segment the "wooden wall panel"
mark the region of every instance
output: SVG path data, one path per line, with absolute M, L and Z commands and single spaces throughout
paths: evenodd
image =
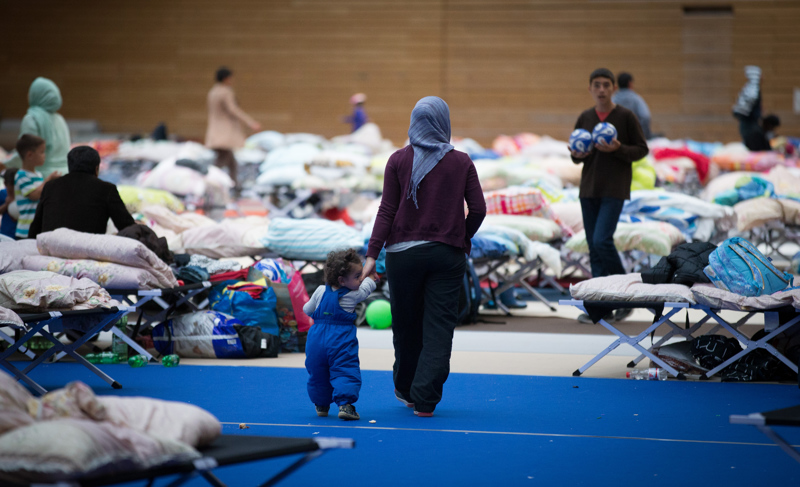
M 65 101 L 62 113 L 69 118 L 96 119 L 107 132 L 148 132 L 162 120 L 172 133 L 202 139 L 206 121 L 205 98 L 218 65 L 229 65 L 235 72 L 239 103 L 267 129 L 314 132 L 330 136 L 348 131 L 341 118 L 349 112 L 348 97 L 359 90 L 368 94 L 368 114 L 397 145 L 405 140 L 410 109 L 418 98 L 432 94 L 444 97 L 451 106 L 454 135 L 474 137 L 486 145 L 499 133 L 537 132 L 565 139 L 580 111 L 592 105 L 587 89 L 590 70 L 600 66 L 632 72 L 653 113 L 653 129 L 670 137 L 690 137 L 702 140 L 736 140 L 739 136 L 729 109 L 744 80 L 742 68 L 749 63 L 764 67 L 764 109 L 782 116 L 784 133 L 800 134 L 800 117 L 792 112 L 792 89 L 800 87 L 799 38 L 800 3 L 791 0 L 705 1 L 705 5 L 732 5 L 733 11 L 720 31 L 713 20 L 705 33 L 702 19 L 686 17 L 682 8 L 694 2 L 663 0 L 284 0 L 196 0 L 112 2 L 43 0 L 35 2 L 1 2 L 0 115 L 17 119 L 25 114 L 28 85 L 38 75 L 50 77 L 60 85 Z M 707 44 L 707 53 L 691 47 Z

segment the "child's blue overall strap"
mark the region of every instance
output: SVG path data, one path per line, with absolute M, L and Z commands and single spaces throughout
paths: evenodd
M 345 295 L 350 292 L 350 288 L 342 287 L 335 291 L 327 284 L 322 298 L 316 309 L 310 316 L 316 324 L 320 323 L 329 324 L 342 324 L 353 325 L 357 317 L 357 313 L 349 313 L 343 310 L 339 304 L 339 300 Z
M 345 312 L 339 304 L 339 299 L 351 290 L 344 287 L 334 291 L 327 285 L 325 291 L 316 309 L 311 315 L 315 322 L 307 336 L 305 365 L 309 373 L 307 388 L 309 397 L 314 404 L 324 406 L 334 402 L 338 405 L 353 404 L 358 400 L 361 384 L 360 365 L 358 355 L 358 343 L 355 324 L 356 314 Z

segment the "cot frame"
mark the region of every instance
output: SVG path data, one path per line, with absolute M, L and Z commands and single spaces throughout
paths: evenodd
M 580 376 L 589 368 L 602 358 L 622 344 L 628 345 L 641 352 L 641 358 L 648 358 L 672 375 L 680 380 L 685 380 L 686 376 L 667 363 L 652 352 L 654 345 L 646 349 L 639 344 L 664 323 L 670 323 L 674 328 L 678 328 L 670 319 L 680 311 L 689 307 L 690 303 L 674 302 L 665 302 L 662 316 L 636 336 L 629 336 L 602 318 L 598 323 L 618 337 L 616 340 L 588 362 L 573 372 L 573 376 Z M 560 305 L 573 306 L 587 313 L 583 300 L 559 300 Z M 655 314 L 654 309 L 646 308 L 647 309 Z M 627 367 L 632 367 L 633 361 Z
M 205 299 L 199 303 L 195 303 L 192 299 L 198 294 L 212 287 L 213 283 L 208 281 L 171 288 L 163 288 L 147 290 L 106 289 L 113 298 L 125 302 L 133 313 L 138 311 L 139 317 L 129 336 L 115 325 L 111 329 L 112 333 L 122 340 L 139 354 L 143 355 L 150 361 L 155 361 L 154 357 L 135 341 L 142 328 L 152 327 L 169 319 L 174 309 L 185 304 L 190 307 L 192 311 L 200 311 L 208 307 L 209 301 Z M 143 307 L 148 302 L 155 302 L 161 309 L 155 312 L 146 313 Z M 177 297 L 176 301 L 171 304 L 166 301 L 167 297 Z
M 210 446 L 198 448 L 204 456 L 195 460 L 167 466 L 158 466 L 145 470 L 112 474 L 96 477 L 51 483 L 11 484 L 29 487 L 98 487 L 147 480 L 149 487 L 160 477 L 180 475 L 167 486 L 178 487 L 199 476 L 214 487 L 227 487 L 211 470 L 220 467 L 270 459 L 291 455 L 302 454 L 301 457 L 259 485 L 262 487 L 272 487 L 311 461 L 334 449 L 351 449 L 355 447 L 354 439 L 325 437 L 313 438 L 290 438 L 264 437 L 245 435 L 222 435 Z M 258 442 L 264 441 L 287 440 L 291 445 L 273 451 L 265 450 L 258 451 Z M 232 456 L 226 455 L 225 448 L 231 448 L 229 443 L 239 442 L 251 447 L 249 451 Z
M 16 325 L 15 328 L 22 328 L 25 332 L 19 340 L 13 340 L 4 334 L 3 338 L 11 344 L 6 350 L 0 353 L 0 364 L 8 370 L 18 380 L 23 382 L 40 395 L 46 394 L 47 390 L 28 376 L 31 371 L 52 356 L 56 355 L 57 359 L 66 355 L 70 356 L 77 362 L 90 370 L 114 388 L 119 390 L 123 386 L 77 353 L 77 349 L 94 336 L 102 331 L 110 329 L 117 320 L 130 310 L 124 306 L 106 308 L 97 308 L 89 310 L 79 310 L 19 315 L 26 324 L 22 326 Z M 45 331 L 45 327 L 64 327 L 59 321 L 62 316 L 82 316 L 100 313 L 107 314 L 102 320 L 84 332 L 83 336 L 69 344 L 65 344 L 58 340 L 49 329 Z M 24 369 L 20 369 L 8 360 L 26 342 L 37 334 L 45 337 L 53 346 L 34 358 Z
M 752 413 L 748 415 L 730 415 L 729 420 L 731 424 L 742 424 L 755 426 L 760 431 L 773 441 L 794 460 L 800 463 L 800 452 L 774 430 L 771 426 L 800 426 L 800 406 L 791 407 L 764 413 Z M 788 414 L 794 416 L 793 420 L 778 417 Z

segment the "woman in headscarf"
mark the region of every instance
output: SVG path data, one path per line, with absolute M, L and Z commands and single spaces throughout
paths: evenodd
M 441 98 L 430 96 L 421 99 L 413 109 L 408 133 L 410 145 L 392 154 L 385 170 L 383 195 L 370 240 L 362 278 L 373 272 L 376 258 L 386 243 L 386 267 L 391 299 L 392 326 L 395 355 L 393 374 L 396 397 L 420 416 L 431 416 L 442 396 L 443 386 L 449 374 L 453 334 L 457 322 L 459 294 L 466 269 L 466 257 L 471 248 L 471 239 L 478 229 L 486 214 L 485 202 L 475 167 L 467 154 L 456 151 L 450 143 L 451 136 L 449 107 Z M 468 216 L 464 215 L 464 201 L 468 206 Z
M 67 154 L 70 149 L 70 137 L 67 125 L 63 117 L 57 111 L 62 107 L 62 97 L 59 89 L 54 82 L 46 78 L 37 77 L 30 86 L 28 97 L 29 101 L 29 108 L 21 124 L 20 136 L 27 134 L 38 136 L 46 141 L 45 164 L 37 168 L 44 178 L 57 171 L 64 175 L 68 171 L 67 160 Z M 17 168 L 21 167 L 21 159 L 16 155 L 7 165 Z

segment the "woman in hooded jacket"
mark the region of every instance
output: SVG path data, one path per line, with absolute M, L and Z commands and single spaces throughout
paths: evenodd
M 31 84 L 28 95 L 29 108 L 21 123 L 20 136 L 27 134 L 33 135 L 43 138 L 46 144 L 44 165 L 36 168 L 44 178 L 57 171 L 62 174 L 66 174 L 68 170 L 67 157 L 71 145 L 69 131 L 65 120 L 58 112 L 62 105 L 62 98 L 58 86 L 52 81 L 46 78 L 38 77 Z M 21 161 L 17 154 L 6 164 L 10 167 L 21 168 Z

